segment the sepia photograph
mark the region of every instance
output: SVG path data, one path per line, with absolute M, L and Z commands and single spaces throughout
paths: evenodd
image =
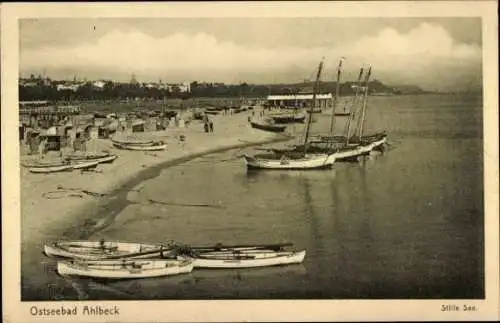
M 496 25 L 485 26 L 498 18 L 483 18 L 496 2 L 483 1 L 476 11 L 462 12 L 473 3 L 462 1 L 454 15 L 431 5 L 416 5 L 415 14 L 398 14 L 408 3 L 383 15 L 375 4 L 356 3 L 356 8 L 366 8 L 367 15 L 354 14 L 339 3 L 313 3 L 311 12 L 305 13 L 299 3 L 267 4 L 227 3 L 227 14 L 220 14 L 224 4 L 164 4 L 154 13 L 154 5 L 120 7 L 64 4 L 62 8 L 25 5 L 8 7 L 17 17 L 2 12 L 2 139 L 8 131 L 9 148 L 2 143 L 2 173 L 16 184 L 2 180 L 2 191 L 13 190 L 3 207 L 3 235 L 19 232 L 2 243 L 17 264 L 9 272 L 25 318 L 65 321 L 76 316 L 83 321 L 144 319 L 211 321 L 200 313 L 169 317 L 161 316 L 177 301 L 189 312 L 190 301 L 214 301 L 238 312 L 240 301 L 281 301 L 293 308 L 295 300 L 323 308 L 319 317 L 304 314 L 282 320 L 339 319 L 329 313 L 326 301 L 366 301 L 376 311 L 376 301 L 432 301 L 433 320 L 498 318 L 498 83 L 497 43 Z M 248 311 L 229 317 L 232 321 L 252 320 Z M 156 308 L 141 315 L 141 303 Z M 355 305 L 344 319 L 355 319 Z M 136 314 L 126 317 L 125 312 L 133 307 Z M 4 217 L 12 217 L 6 227 Z

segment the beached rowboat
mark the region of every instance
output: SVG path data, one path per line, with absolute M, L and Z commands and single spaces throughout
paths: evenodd
M 74 153 L 66 155 L 65 158 L 67 160 L 73 161 L 90 160 L 94 160 L 110 156 L 110 154 L 106 152 L 97 153 L 89 152 L 76 152 L 78 153 Z
M 286 155 L 256 156 L 249 156 L 245 154 L 242 156 L 245 160 L 247 168 L 252 169 L 264 169 L 299 170 L 318 169 L 331 168 L 335 161 L 335 156 L 327 154 L 309 154 L 296 158 L 290 158 Z
M 150 139 L 143 139 L 145 140 L 137 139 L 128 139 L 124 140 L 116 139 L 111 139 L 111 140 L 113 144 L 128 145 L 138 145 L 136 146 L 143 145 L 148 146 L 154 144 L 155 142 L 154 140 Z
M 130 150 L 139 151 L 159 151 L 164 150 L 168 147 L 167 146 L 166 144 L 155 144 L 147 146 L 140 145 L 120 144 L 113 143 L 114 146 L 120 149 Z
M 158 244 L 148 244 L 121 242 L 107 241 L 58 241 L 60 242 L 49 243 L 45 244 L 44 249 L 45 255 L 52 257 L 60 257 L 76 259 L 95 260 L 105 259 L 128 258 L 145 258 L 160 257 L 172 250 L 169 247 Z
M 74 162 L 90 161 L 94 161 L 100 163 L 110 163 L 114 161 L 118 156 L 113 154 L 105 153 L 86 153 L 84 154 L 72 154 L 65 157 L 66 160 Z
M 270 251 L 256 252 L 251 252 L 247 251 L 239 253 L 211 253 L 188 256 L 179 256 L 180 259 L 188 259 L 192 261 L 195 268 L 249 268 L 275 266 L 281 265 L 296 264 L 303 262 L 306 254 L 305 250 L 297 252 L 274 252 Z
M 261 121 L 250 121 L 252 128 L 272 132 L 284 132 L 287 126 L 283 125 L 273 124 L 273 123 Z
M 50 173 L 59 172 L 70 171 L 74 170 L 72 165 L 62 164 L 64 165 L 54 166 L 40 166 L 30 167 L 28 168 L 30 172 L 35 173 Z
M 188 273 L 193 270 L 193 263 L 189 260 L 141 260 L 137 261 L 123 260 L 105 260 L 101 261 L 58 261 L 57 266 L 57 272 L 61 275 L 71 275 L 98 278 L 115 279 L 122 279 L 145 278 L 167 276 Z
M 31 168 L 40 168 L 53 167 L 64 166 L 69 164 L 69 162 L 64 160 L 55 160 L 49 161 L 37 160 L 39 161 L 35 161 L 30 164 L 30 163 L 23 164 L 24 167 Z
M 305 118 L 306 116 L 302 114 L 273 114 L 271 115 L 267 115 L 272 119 L 273 119 L 276 124 L 301 123 L 305 123 Z
M 211 246 L 195 246 L 193 247 L 181 245 L 171 242 L 164 245 L 160 244 L 146 244 L 125 242 L 103 241 L 60 241 L 45 244 L 44 251 L 47 256 L 54 257 L 60 257 L 76 259 L 96 260 L 103 259 L 134 258 L 132 259 L 163 257 L 169 257 L 176 254 L 185 254 L 215 252 L 241 252 L 257 250 L 274 251 L 274 252 L 283 251 L 285 247 L 293 245 L 289 243 L 273 244 L 251 245 L 225 245 L 219 244 Z
M 90 160 L 92 161 L 84 161 L 80 162 L 72 163 L 72 168 L 76 170 L 82 170 L 89 169 L 97 167 L 97 165 L 100 163 L 97 161 Z

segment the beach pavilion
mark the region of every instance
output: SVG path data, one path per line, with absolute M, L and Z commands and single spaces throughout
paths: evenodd
M 267 98 L 267 106 L 271 108 L 303 108 L 310 107 L 312 103 L 313 98 L 313 94 L 288 94 L 284 95 L 269 95 Z M 319 94 L 315 96 L 317 100 L 319 109 L 324 109 L 332 106 L 332 97 L 333 99 L 331 92 L 326 94 Z

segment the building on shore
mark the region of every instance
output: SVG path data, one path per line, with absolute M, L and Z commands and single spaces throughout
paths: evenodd
M 267 96 L 266 105 L 271 108 L 306 108 L 311 106 L 313 98 L 313 94 L 287 94 L 285 95 L 271 95 Z M 320 94 L 316 95 L 317 104 L 319 109 L 324 109 L 332 106 L 332 97 L 333 99 L 331 92 L 326 94 Z

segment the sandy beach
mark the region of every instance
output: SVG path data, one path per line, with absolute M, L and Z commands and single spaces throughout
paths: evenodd
M 112 211 L 104 208 L 111 203 L 117 192 L 128 190 L 123 186 L 130 182 L 140 182 L 145 172 L 157 166 L 163 167 L 208 153 L 258 144 L 289 139 L 288 135 L 279 135 L 251 128 L 248 122 L 248 117 L 251 112 L 234 115 L 218 115 L 213 117 L 214 133 L 205 133 L 201 121 L 195 121 L 187 128 L 170 127 L 163 131 L 134 133 L 134 137 L 155 138 L 160 139 L 167 143 L 167 150 L 150 152 L 122 150 L 113 147 L 110 139 L 91 139 L 87 144 L 87 152 L 109 151 L 119 156 L 112 164 L 100 164 L 95 171 L 89 172 L 78 171 L 46 174 L 31 174 L 26 167 L 21 167 L 22 261 L 23 288 L 33 288 L 26 280 L 30 280 L 43 270 L 47 270 L 48 259 L 42 254 L 44 242 L 60 239 L 75 239 L 81 237 L 81 233 L 101 225 Z M 39 157 L 37 156 L 22 155 L 21 165 Z M 61 188 L 79 193 L 72 196 L 59 195 Z M 96 193 L 100 196 L 81 194 L 82 190 Z M 178 140 L 180 135 L 185 135 L 185 141 Z M 38 280 L 35 284 L 40 289 L 42 285 Z M 135 184 L 126 186 L 132 188 Z M 48 154 L 47 159 L 52 158 Z

